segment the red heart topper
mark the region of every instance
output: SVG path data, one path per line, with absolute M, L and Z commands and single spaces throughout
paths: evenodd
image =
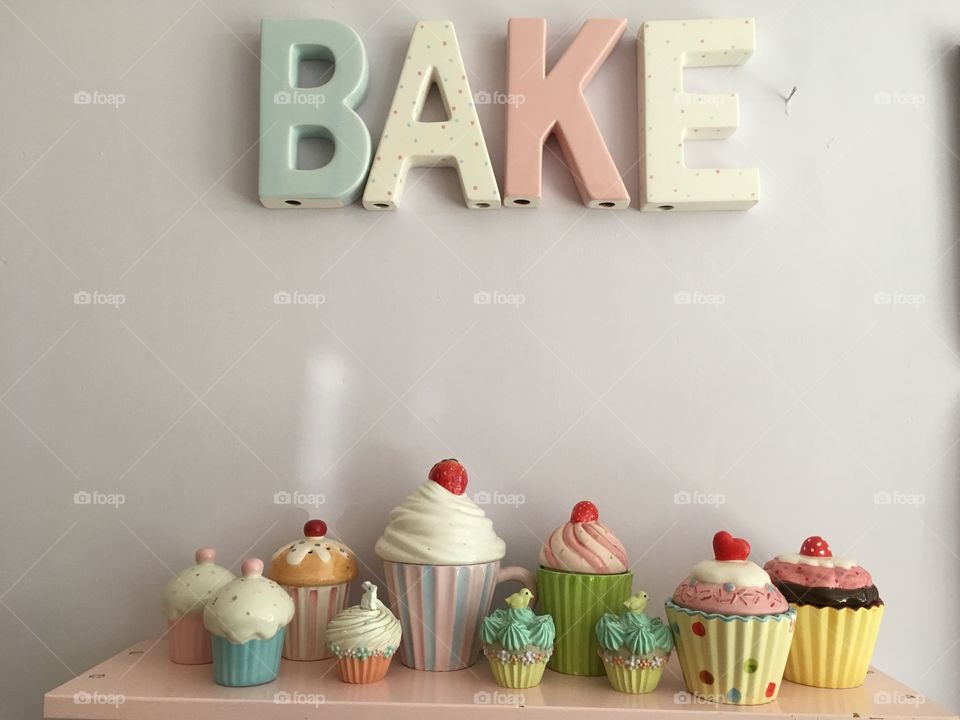
M 721 531 L 716 533 L 713 539 L 713 547 L 716 561 L 746 561 L 750 553 L 750 546 L 747 540 L 733 537 L 729 532 Z

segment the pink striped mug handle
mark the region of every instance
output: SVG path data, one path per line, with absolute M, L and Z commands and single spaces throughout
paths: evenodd
M 497 584 L 507 581 L 517 582 L 532 592 L 534 597 L 529 606 L 533 608 L 537 600 L 536 593 L 536 579 L 534 574 L 530 571 L 524 568 L 517 566 L 508 566 L 500 568 L 497 579 Z

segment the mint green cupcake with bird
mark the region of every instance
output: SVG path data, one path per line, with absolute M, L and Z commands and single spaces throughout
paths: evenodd
M 663 669 L 669 660 L 673 647 L 673 638 L 669 628 L 660 618 L 650 618 L 645 613 L 648 600 L 648 593 L 640 592 L 627 599 L 623 604 L 626 610 L 619 616 L 612 613 L 605 613 L 596 625 L 596 634 L 599 646 L 598 653 L 603 662 L 611 686 L 619 692 L 637 694 L 652 692 L 658 685 Z
M 481 636 L 483 651 L 489 662 L 495 680 L 499 686 L 514 689 L 532 688 L 540 683 L 548 660 L 552 654 L 556 635 L 553 619 L 548 615 L 536 615 L 529 605 L 534 596 L 529 589 L 524 589 L 506 598 L 506 608 L 497 610 L 483 620 L 481 626 Z

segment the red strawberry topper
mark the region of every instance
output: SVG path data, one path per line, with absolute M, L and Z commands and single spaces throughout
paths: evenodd
M 833 556 L 832 552 L 828 543 L 820 536 L 812 536 L 804 540 L 800 552 L 801 555 L 808 557 L 828 558 Z
M 313 519 L 305 523 L 303 530 L 305 537 L 324 537 L 327 532 L 327 525 L 323 520 Z
M 570 518 L 570 522 L 575 523 L 597 522 L 599 518 L 598 508 L 591 501 L 580 501 L 573 507 Z
M 450 492 L 455 495 L 463 495 L 466 490 L 468 479 L 467 471 L 457 459 L 445 459 L 436 463 L 431 469 L 428 475 L 429 480 L 433 481 Z
M 713 547 L 716 561 L 746 561 L 750 553 L 750 546 L 747 540 L 733 537 L 729 532 L 721 531 L 716 533 L 713 539 Z

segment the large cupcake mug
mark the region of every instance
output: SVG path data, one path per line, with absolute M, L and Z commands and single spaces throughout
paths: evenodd
M 515 566 L 501 567 L 499 560 L 481 563 L 454 565 L 420 564 L 383 560 L 390 607 L 401 623 L 402 635 L 399 657 L 404 665 L 418 670 L 435 671 L 452 671 L 467 668 L 477 661 L 481 647 L 479 632 L 482 619 L 489 613 L 496 585 L 513 580 L 535 593 L 536 583 L 530 570 Z

